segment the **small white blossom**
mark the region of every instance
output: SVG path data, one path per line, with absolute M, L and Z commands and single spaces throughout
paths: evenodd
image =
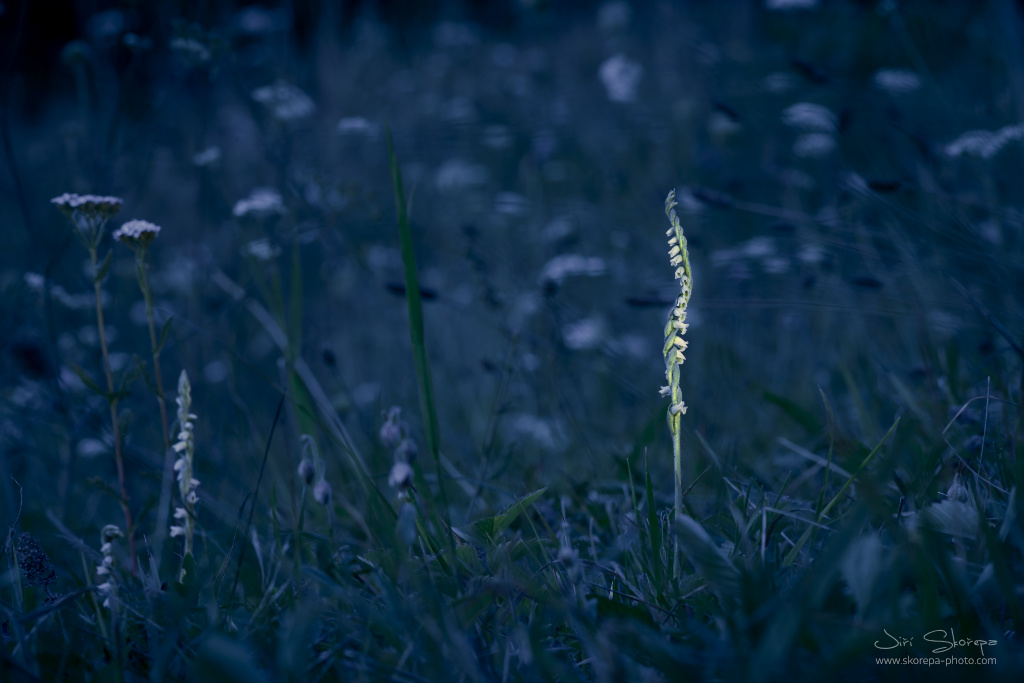
M 643 74 L 643 67 L 639 64 L 622 55 L 616 55 L 606 60 L 599 69 L 599 76 L 605 88 L 608 99 L 614 102 L 628 103 L 636 99 L 638 86 Z
M 824 132 L 833 132 L 837 130 L 837 118 L 827 107 L 807 102 L 792 105 L 783 111 L 782 121 L 785 125 L 804 130 Z
M 221 157 L 221 151 L 219 147 L 213 146 L 195 154 L 192 158 L 192 163 L 198 167 L 207 167 L 217 162 Z
M 283 121 L 293 121 L 310 116 L 315 110 L 315 104 L 309 96 L 297 87 L 279 80 L 276 84 L 261 87 L 252 92 L 252 98 L 266 107 L 276 119 Z
M 1004 127 L 996 131 L 970 131 L 963 134 L 954 141 L 943 148 L 943 152 L 950 157 L 956 157 L 967 154 L 975 155 L 987 160 L 993 157 L 1009 142 L 1020 139 L 1024 136 L 1024 124 L 1017 124 Z
M 393 466 L 389 475 L 388 483 L 390 487 L 403 491 L 411 486 L 413 475 L 413 469 L 407 462 L 396 462 Z
M 261 218 L 277 214 L 282 214 L 286 212 L 281 195 L 277 192 L 268 188 L 257 188 L 246 198 L 240 200 L 233 206 L 233 215 L 238 218 L 249 216 Z
M 873 81 L 874 86 L 893 94 L 900 94 L 912 92 L 918 89 L 921 84 L 921 78 L 911 71 L 902 69 L 886 68 L 888 69 L 881 69 L 874 74 Z

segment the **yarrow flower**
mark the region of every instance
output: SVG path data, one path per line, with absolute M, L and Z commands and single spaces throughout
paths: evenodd
M 103 557 L 101 564 L 97 566 L 96 573 L 103 582 L 97 586 L 97 590 L 104 596 L 103 607 L 110 608 L 113 601 L 117 600 L 117 579 L 114 573 L 115 561 L 113 554 L 113 542 L 117 539 L 121 538 L 125 535 L 117 525 L 106 525 L 101 531 L 101 546 L 100 550 Z
M 145 220 L 134 219 L 125 223 L 112 234 L 113 238 L 134 249 L 137 248 L 145 249 L 161 231 L 161 227 Z
M 246 198 L 240 200 L 233 206 L 233 215 L 239 218 L 250 216 L 260 218 L 276 214 L 285 214 L 285 209 L 281 195 L 277 192 L 268 188 L 257 188 Z
M 180 456 L 174 465 L 177 477 L 182 506 L 175 508 L 174 517 L 176 523 L 171 526 L 170 535 L 174 537 L 183 536 L 186 554 L 192 553 L 192 542 L 195 523 L 195 506 L 198 500 L 196 489 L 201 483 L 193 477 L 194 441 L 194 421 L 197 416 L 191 413 L 191 388 L 187 372 L 183 370 L 179 378 L 177 402 L 178 408 L 179 432 L 176 443 L 171 448 Z
M 279 80 L 277 83 L 258 88 L 252 92 L 252 98 L 266 107 L 274 118 L 283 121 L 292 121 L 307 117 L 315 111 L 316 107 L 312 99 L 298 87 Z
M 52 199 L 51 202 L 65 215 L 75 228 L 78 235 L 87 248 L 94 249 L 99 245 L 107 221 L 121 210 L 123 199 L 112 196 L 84 195 L 66 193 Z

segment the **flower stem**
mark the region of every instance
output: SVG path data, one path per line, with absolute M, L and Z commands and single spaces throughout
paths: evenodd
M 97 277 L 99 273 L 99 269 L 96 246 L 91 246 L 89 250 L 93 269 L 98 331 L 107 385 L 112 423 L 115 456 L 121 499 L 121 504 L 125 517 L 131 559 L 132 573 L 136 575 L 136 557 L 133 536 L 133 530 L 128 494 L 126 488 L 117 408 L 118 400 L 115 391 L 106 338 L 102 303 L 101 278 Z

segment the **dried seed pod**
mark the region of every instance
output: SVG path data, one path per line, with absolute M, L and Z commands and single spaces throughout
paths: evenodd
M 17 546 L 18 565 L 24 574 L 24 586 L 47 586 L 55 581 L 57 577 L 56 571 L 46 553 L 39 545 L 35 538 L 28 532 L 20 534 Z

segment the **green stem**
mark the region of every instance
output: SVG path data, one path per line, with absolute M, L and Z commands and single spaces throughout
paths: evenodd
M 117 409 L 118 399 L 116 395 L 110 363 L 108 347 L 105 334 L 105 327 L 102 304 L 101 280 L 97 276 L 99 269 L 96 246 L 91 246 L 89 250 L 93 269 L 98 331 L 108 392 L 112 424 L 115 456 L 121 499 L 121 505 L 125 516 L 126 534 L 128 536 L 133 576 L 137 574 L 134 537 L 128 494 L 126 489 Z

